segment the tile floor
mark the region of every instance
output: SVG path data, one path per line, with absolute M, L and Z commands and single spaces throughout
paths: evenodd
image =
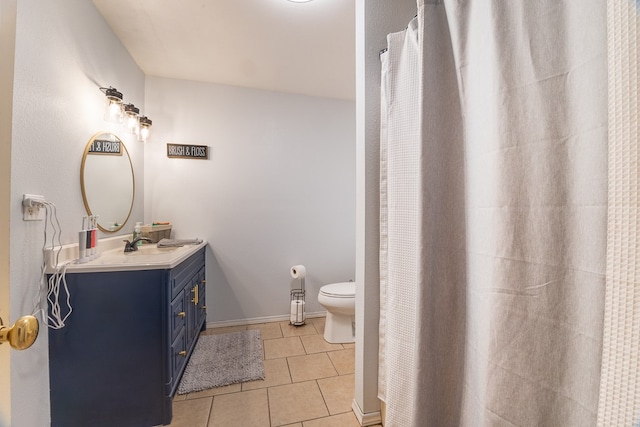
M 217 334 L 255 328 L 260 329 L 263 342 L 265 376 L 264 380 L 231 385 L 185 395 L 176 395 L 174 399 L 172 427 L 263 427 L 361 427 L 351 409 L 354 392 L 354 344 L 330 344 L 323 340 L 324 318 L 307 319 L 305 326 L 293 327 L 287 321 L 243 326 L 209 329 L 202 334 Z

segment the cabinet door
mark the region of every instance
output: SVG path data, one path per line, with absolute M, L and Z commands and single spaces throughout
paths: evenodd
M 205 291 L 204 268 L 202 268 L 193 276 L 190 288 L 186 293 L 185 291 L 185 299 L 188 298 L 187 331 L 188 342 L 193 342 L 200 332 L 200 328 L 205 317 L 206 306 L 205 305 Z
M 194 278 L 188 287 L 184 290 L 185 300 L 187 303 L 187 325 L 186 329 L 187 333 L 186 335 L 187 343 L 190 345 L 195 338 L 194 329 L 195 328 L 197 311 L 196 308 L 198 287 L 197 282 Z
M 205 327 L 202 323 L 206 323 L 206 287 L 205 270 L 204 268 L 199 271 L 199 302 L 197 306 L 196 323 L 196 327 L 199 333 L 199 326 L 202 325 Z
M 169 302 L 163 289 L 166 285 L 166 276 L 162 270 L 67 274 L 66 279 L 70 291 L 73 310 L 64 329 L 43 331 L 49 334 L 49 358 L 51 427 L 114 427 L 147 426 L 168 423 L 171 418 L 171 401 L 164 398 L 168 379 L 165 368 L 168 332 L 164 322 Z

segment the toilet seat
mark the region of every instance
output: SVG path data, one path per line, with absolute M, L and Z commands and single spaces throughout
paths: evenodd
M 355 298 L 355 282 L 342 282 L 326 285 L 321 287 L 320 292 L 322 295 L 333 298 Z

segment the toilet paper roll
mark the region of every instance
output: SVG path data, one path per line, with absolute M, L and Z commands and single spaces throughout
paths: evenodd
M 297 324 L 304 323 L 305 319 L 305 301 L 299 300 L 295 300 L 291 302 L 290 323 Z
M 305 265 L 295 265 L 291 267 L 290 272 L 292 278 L 295 279 L 304 279 L 306 275 L 306 270 L 304 266 Z

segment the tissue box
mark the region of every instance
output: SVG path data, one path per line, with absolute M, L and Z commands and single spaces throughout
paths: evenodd
M 141 227 L 141 235 L 152 240 L 152 242 L 142 242 L 145 243 L 156 243 L 164 238 L 170 238 L 172 227 L 172 225 L 145 225 Z

